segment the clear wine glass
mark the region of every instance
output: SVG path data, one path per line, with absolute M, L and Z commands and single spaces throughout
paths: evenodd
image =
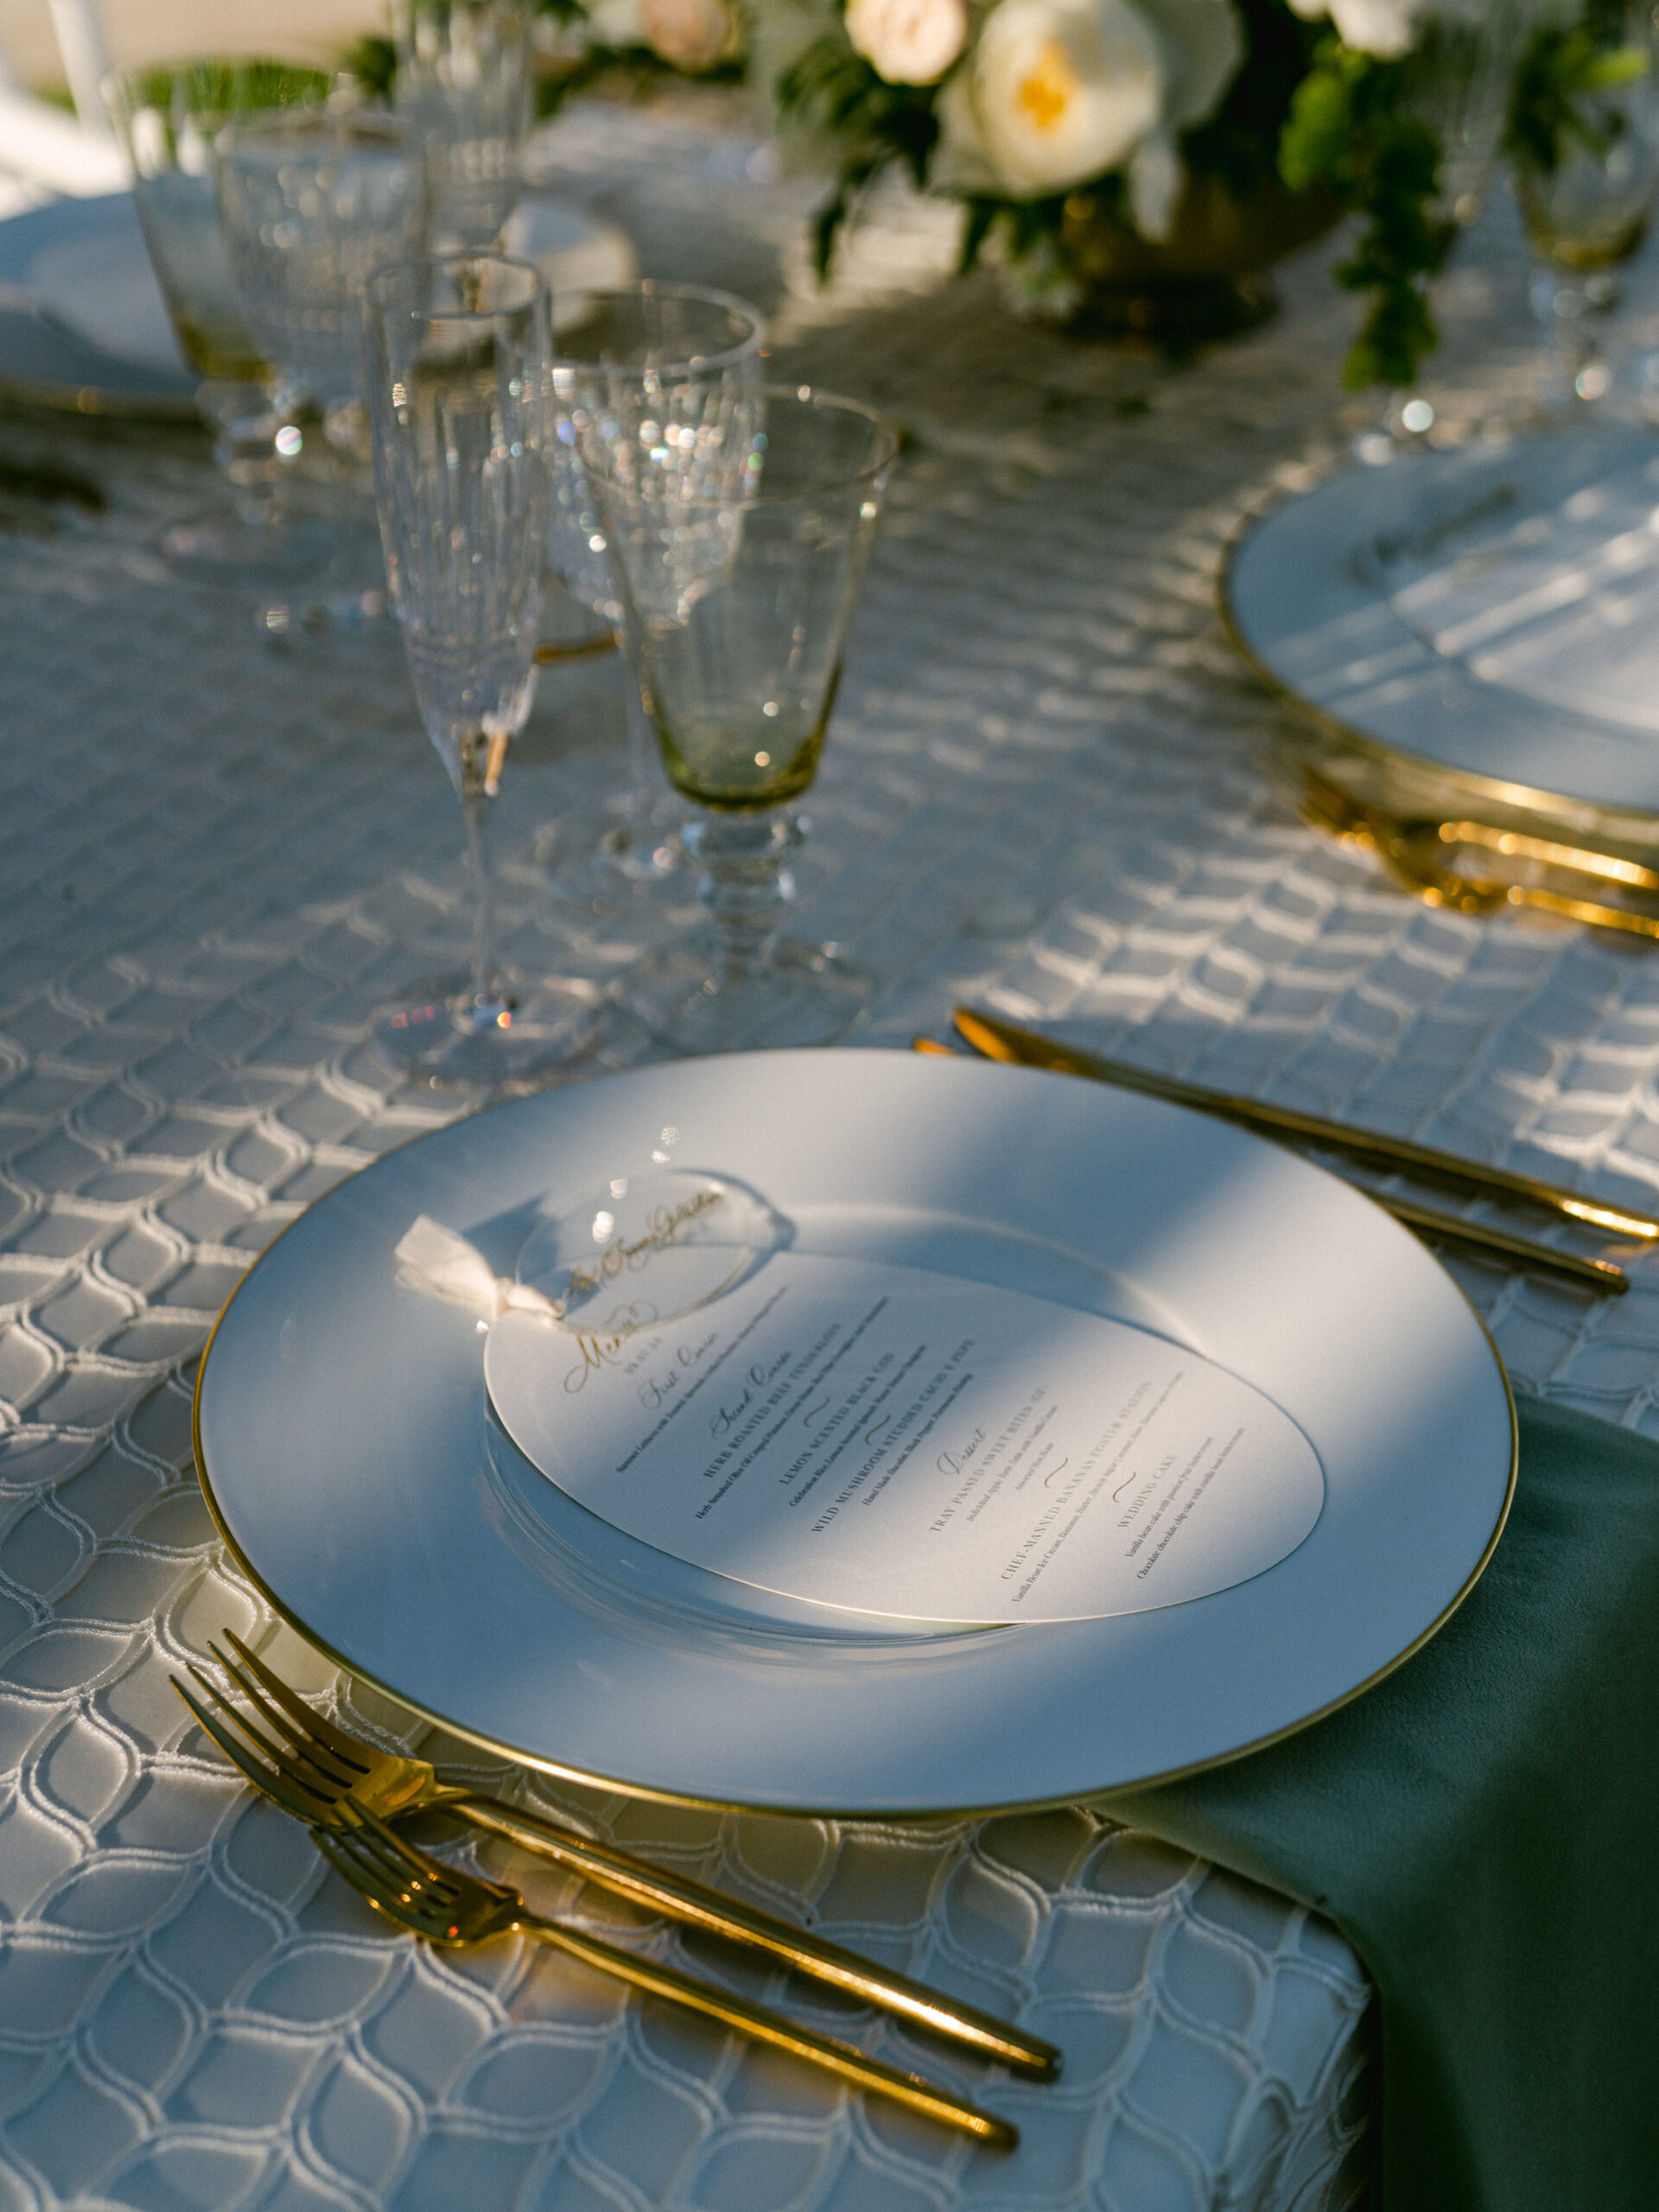
M 283 498 L 288 423 L 270 397 L 270 372 L 242 315 L 220 228 L 210 168 L 213 141 L 232 118 L 321 100 L 331 83 L 321 71 L 276 60 L 197 60 L 112 73 L 101 85 L 103 98 L 131 171 L 134 207 L 180 347 L 200 378 L 196 404 L 214 439 L 214 455 L 231 492 L 230 504 L 169 528 L 161 542 L 164 557 L 191 581 L 255 592 L 275 588 L 318 566 L 327 548 L 316 528 L 295 523 Z
M 374 1048 L 391 1065 L 438 1082 L 492 1086 L 534 1076 L 586 1049 L 595 1029 L 591 992 L 559 978 L 527 979 L 501 968 L 495 956 L 487 831 L 509 739 L 524 720 L 534 683 L 548 507 L 549 306 L 545 287 L 534 266 L 499 257 L 461 254 L 397 262 L 370 277 L 363 306 L 377 500 L 391 596 L 423 721 L 459 793 L 466 825 L 474 914 L 470 979 L 454 996 L 396 1009 L 376 1025 Z
M 556 302 L 552 403 L 556 421 L 549 565 L 572 599 L 620 630 L 625 614 L 610 564 L 594 541 L 601 537 L 584 457 L 588 446 L 636 442 L 672 456 L 679 477 L 704 483 L 741 448 L 744 410 L 753 408 L 764 373 L 765 326 L 759 310 L 736 296 L 699 286 L 646 280 L 628 287 L 579 294 Z M 663 811 L 664 795 L 653 739 L 634 684 L 625 685 L 630 779 L 613 828 L 553 879 L 560 899 L 598 915 L 632 907 L 677 874 L 683 855 Z
M 1581 84 L 1563 97 L 1554 130 L 1523 150 L 1516 165 L 1517 194 L 1535 261 L 1530 299 L 1545 356 L 1546 402 L 1558 406 L 1604 398 L 1612 384 L 1607 339 L 1624 295 L 1618 271 L 1643 244 L 1659 191 L 1659 32 L 1650 0 L 1613 0 L 1585 16 L 1581 35 L 1588 42 L 1576 70 Z
M 844 1033 L 868 1003 L 868 981 L 823 947 L 789 942 L 780 934 L 794 894 L 786 861 L 799 833 L 785 811 L 811 785 L 836 694 L 845 645 L 898 445 L 894 431 L 865 406 L 796 386 L 766 389 L 709 484 L 707 474 L 681 472 L 670 442 L 589 434 L 585 448 L 604 542 L 626 612 L 625 639 L 671 784 L 700 810 L 686 840 L 703 871 L 699 893 L 708 920 L 697 938 L 645 963 L 631 976 L 626 1001 L 655 1035 L 687 1052 L 823 1044 Z
M 520 194 L 522 158 L 533 105 L 531 11 L 525 0 L 393 0 L 392 22 L 397 53 L 396 101 L 435 161 L 435 237 L 442 245 L 480 251 L 493 245 Z
M 1402 67 L 1397 97 L 1400 111 L 1430 129 L 1440 149 L 1437 191 L 1427 211 L 1431 219 L 1451 228 L 1446 270 L 1452 270 L 1464 250 L 1464 242 L 1483 210 L 1497 164 L 1515 74 L 1537 13 L 1531 0 L 1470 0 L 1468 4 L 1430 11 Z M 1357 457 L 1371 465 L 1388 461 L 1428 440 L 1465 435 L 1471 425 L 1451 423 L 1420 385 L 1390 392 L 1381 419 L 1356 440 Z M 1443 274 L 1433 305 L 1443 339 L 1434 359 L 1443 370 L 1457 314 L 1458 286 Z
M 232 118 L 215 142 L 215 179 L 229 258 L 244 314 L 261 350 L 275 365 L 285 396 L 329 409 L 361 402 L 365 369 L 359 300 L 370 273 L 390 261 L 422 253 L 427 242 L 430 212 L 425 167 L 418 144 L 395 118 L 360 109 L 315 106 Z
M 360 297 L 370 272 L 395 259 L 425 252 L 430 221 L 429 175 L 423 151 L 404 123 L 388 114 L 332 104 L 233 118 L 214 141 L 215 185 L 228 255 L 243 311 L 258 346 L 275 369 L 274 404 L 289 417 L 320 413 L 333 482 L 330 588 L 318 606 L 345 620 L 385 608 L 385 580 L 369 502 L 370 466 L 363 397 L 365 366 Z M 290 610 L 281 606 L 266 611 L 270 627 L 286 626 Z

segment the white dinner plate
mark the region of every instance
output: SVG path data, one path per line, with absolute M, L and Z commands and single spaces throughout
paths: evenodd
M 93 412 L 195 420 L 196 376 L 181 358 L 129 193 L 65 199 L 0 220 L 0 390 L 42 404 Z M 556 293 L 622 286 L 635 274 L 635 253 L 626 236 L 553 194 L 531 194 L 520 202 L 507 226 L 507 249 L 537 262 Z
M 1650 430 L 1618 425 L 1403 457 L 1387 467 L 1343 474 L 1275 507 L 1237 543 L 1224 585 L 1224 608 L 1236 639 L 1267 680 L 1339 732 L 1516 800 L 1554 798 L 1641 817 L 1659 817 L 1659 443 Z
M 1297 1727 L 1370 1685 L 1430 1636 L 1471 1587 L 1500 1532 L 1513 1485 L 1516 1432 L 1506 1378 L 1483 1325 L 1450 1278 L 1413 1237 L 1347 1184 L 1244 1132 L 1157 1101 L 1045 1073 L 876 1051 L 765 1053 L 652 1066 L 518 1101 L 410 1144 L 327 1195 L 266 1250 L 219 1317 L 198 1382 L 195 1443 L 204 1491 L 236 1556 L 288 1619 L 356 1673 L 460 1734 L 541 1768 L 683 1800 L 803 1811 L 909 1814 L 1066 1801 L 1216 1762 Z M 1254 1580 L 1188 1604 L 1106 1619 L 963 1630 L 863 1619 L 771 1596 L 677 1562 L 575 1506 L 519 1456 L 487 1411 L 476 1315 L 398 1284 L 394 1248 L 422 1213 L 465 1234 L 503 1276 L 537 1224 L 652 1162 L 740 1180 L 778 1212 L 799 1250 L 888 1259 L 1022 1290 L 1158 1331 L 1236 1371 L 1290 1413 L 1320 1456 L 1327 1496 L 1312 1535 Z
M 0 388 L 36 402 L 94 412 L 194 419 L 196 378 L 180 357 L 129 193 L 58 200 L 0 221 Z

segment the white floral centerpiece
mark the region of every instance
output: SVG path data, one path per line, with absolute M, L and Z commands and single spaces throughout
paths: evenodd
M 1436 336 L 1427 290 L 1478 200 L 1503 141 L 1522 167 L 1548 174 L 1586 123 L 1574 108 L 1585 92 L 1649 65 L 1620 44 L 1626 0 L 532 0 L 540 11 L 543 114 L 594 78 L 669 71 L 720 79 L 746 75 L 774 101 L 783 129 L 836 174 L 816 229 L 821 271 L 863 190 L 890 165 L 964 206 L 961 265 L 994 257 L 1016 307 L 1065 316 L 1106 284 L 1189 286 L 1262 267 L 1350 212 L 1363 219 L 1354 248 L 1333 274 L 1366 302 L 1346 372 L 1351 384 L 1408 383 Z M 365 41 L 353 64 L 372 89 L 390 89 L 391 41 Z
M 1338 269 L 1338 281 L 1370 296 L 1349 371 L 1352 382 L 1407 381 L 1435 335 L 1425 297 L 1471 200 L 1458 173 L 1496 157 L 1514 69 L 1539 29 L 1576 0 L 753 0 L 753 57 L 773 89 L 785 127 L 815 140 L 836 162 L 840 181 L 818 226 L 821 266 L 862 189 L 890 163 L 902 163 L 918 185 L 964 202 L 963 265 L 988 250 L 1002 265 L 1016 302 L 1060 314 L 1077 306 L 1104 265 L 1195 270 L 1224 231 L 1235 252 L 1255 217 L 1263 262 L 1350 210 L 1368 219 L 1356 251 Z

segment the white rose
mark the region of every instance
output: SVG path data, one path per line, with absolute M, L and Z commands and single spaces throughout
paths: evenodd
M 652 52 L 672 67 L 690 72 L 704 70 L 737 53 L 741 43 L 741 26 L 726 0 L 640 0 L 640 17 L 645 41 Z
M 1162 118 L 1166 72 L 1160 44 L 1145 18 L 1124 0 L 1000 0 L 985 20 L 970 65 L 949 79 L 937 105 L 943 136 L 935 180 L 959 189 L 998 191 L 1018 199 L 1058 192 L 1120 166 Z
M 847 0 L 845 28 L 853 48 L 888 82 L 921 86 L 936 82 L 957 59 L 967 40 L 968 21 L 964 0 Z

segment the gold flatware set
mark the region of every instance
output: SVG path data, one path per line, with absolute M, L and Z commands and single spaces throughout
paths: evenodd
M 382 1751 L 320 1715 L 238 1637 L 226 1631 L 235 1658 L 211 1644 L 213 1657 L 255 1717 L 236 1707 L 201 1668 L 191 1665 L 200 1697 L 175 1676 L 173 1685 L 205 1732 L 252 1787 L 308 1827 L 325 1857 L 378 1911 L 429 1941 L 457 1947 L 514 1929 L 559 1948 L 598 1971 L 698 2012 L 1003 2150 L 1019 2140 L 1012 2124 L 917 2075 L 900 2070 L 756 2003 L 529 1910 L 518 1891 L 459 1870 L 395 1834 L 389 1823 L 416 1811 L 441 1808 L 549 1859 L 646 1909 L 732 1941 L 1024 2076 L 1049 2081 L 1058 2074 L 1061 2054 L 1051 2044 L 697 1882 L 664 1871 L 535 1814 L 439 1781 L 429 1763 Z
M 560 1821 L 441 1779 L 428 1761 L 382 1751 L 322 1716 L 232 1631 L 210 1649 L 226 1688 L 193 1662 L 194 1689 L 175 1676 L 175 1688 L 208 1737 L 253 1788 L 309 1827 L 322 1855 L 383 1916 L 435 1945 L 464 1947 L 509 1931 L 531 1936 L 639 1990 L 690 2009 L 1001 2150 L 1014 2148 L 1018 2133 L 1008 2121 L 920 2075 L 887 2064 L 766 2006 L 531 1909 L 517 1889 L 450 1865 L 395 1832 L 393 1824 L 416 1812 L 441 1811 L 536 1854 L 645 1910 L 732 1942 L 1013 2073 L 1043 2082 L 1058 2075 L 1061 2054 L 1050 2044 L 690 1878 L 665 1871 Z M 958 1007 L 952 1017 L 961 1042 L 985 1058 L 1101 1081 L 1204 1111 L 1270 1136 L 1540 1208 L 1560 1220 L 1647 1243 L 1659 1238 L 1659 1219 L 1497 1166 L 1243 1096 L 1212 1090 L 1076 1048 L 991 1014 Z M 1382 1192 L 1366 1192 L 1410 1227 L 1618 1294 L 1629 1287 L 1621 1268 Z M 1364 837 L 1395 871 L 1423 869 L 1427 830 L 1389 830 L 1371 814 L 1343 833 Z M 1574 853 L 1572 863 L 1599 859 L 1621 887 L 1659 891 L 1659 879 L 1630 863 Z M 1504 834 L 1463 823 L 1440 826 L 1440 842 L 1481 849 Z M 1568 864 L 1554 848 L 1520 855 L 1554 866 Z M 918 1036 L 916 1049 L 941 1054 L 958 1048 Z M 1509 839 L 1506 858 L 1539 841 Z

